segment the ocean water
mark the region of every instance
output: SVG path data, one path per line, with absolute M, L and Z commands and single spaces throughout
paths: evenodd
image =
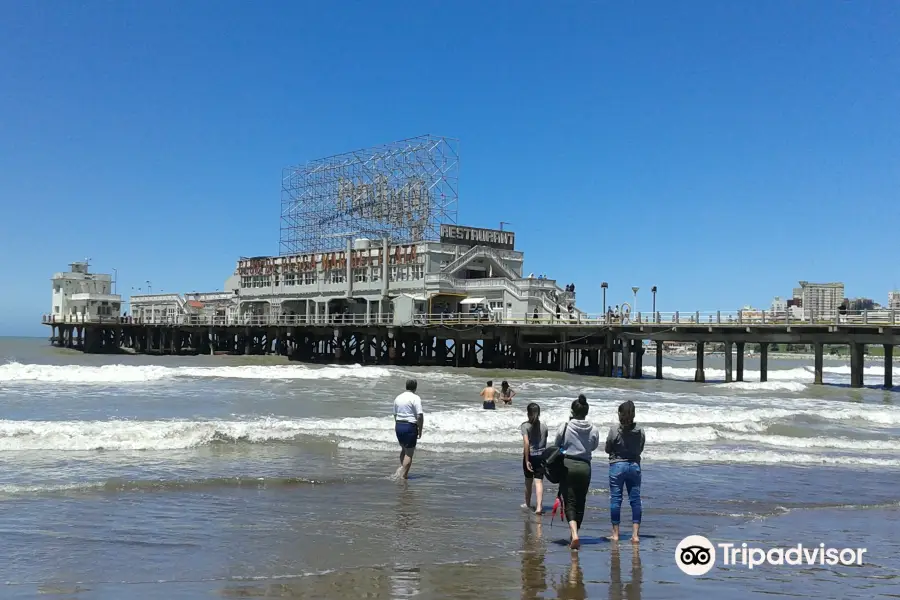
M 720 358 L 707 357 L 707 384 L 693 384 L 693 361 L 667 356 L 663 379 L 625 380 L 530 372 L 364 366 L 309 366 L 270 357 L 178 357 L 98 356 L 51 348 L 45 340 L 0 339 L 0 566 L 0 597 L 138 598 L 270 597 L 367 598 L 689 598 L 707 592 L 720 599 L 778 595 L 825 598 L 899 597 L 900 411 L 898 391 L 880 389 L 884 366 L 870 360 L 863 389 L 850 389 L 847 363 L 826 361 L 826 386 L 814 386 L 810 361 L 770 360 L 768 383 L 759 383 L 758 365 L 748 359 L 743 383 L 725 384 Z M 572 398 L 584 392 L 591 403 L 590 417 L 604 432 L 614 421 L 617 404 L 632 399 L 648 439 L 643 464 L 644 521 L 641 544 L 609 543 L 608 488 L 605 456 L 596 455 L 581 550 L 573 554 L 566 546 L 566 524 L 522 512 L 521 440 L 517 434 L 528 402 L 538 402 L 551 429 L 565 421 Z M 683 574 L 674 563 L 676 544 L 693 533 L 720 542 L 766 546 L 866 547 L 864 564 L 744 567 L 718 564 L 702 578 Z M 417 378 L 427 417 L 409 482 L 391 481 L 398 460 L 390 404 L 409 376 Z M 487 378 L 507 379 L 518 393 L 512 408 L 483 412 L 477 395 Z M 550 506 L 556 486 L 550 486 L 544 502 Z

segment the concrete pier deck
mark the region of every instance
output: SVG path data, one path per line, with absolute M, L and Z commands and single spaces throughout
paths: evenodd
M 850 348 L 852 387 L 863 387 L 865 347 L 879 344 L 884 348 L 885 364 L 884 386 L 891 389 L 893 346 L 900 343 L 900 314 L 875 314 L 842 315 L 830 320 L 782 322 L 723 313 L 655 313 L 649 321 L 638 316 L 633 323 L 617 323 L 605 316 L 580 321 L 480 318 L 474 316 L 419 315 L 410 323 L 394 323 L 389 315 L 372 315 L 364 320 L 342 320 L 339 316 L 310 322 L 297 317 L 244 317 L 238 322 L 224 318 L 182 317 L 179 322 L 138 322 L 121 317 L 78 322 L 59 321 L 47 316 L 42 321 L 52 328 L 51 342 L 59 346 L 77 348 L 90 353 L 133 352 L 151 354 L 281 354 L 303 362 L 453 366 L 547 370 L 606 376 L 642 378 L 645 341 L 656 344 L 656 378 L 663 378 L 663 342 L 693 343 L 696 348 L 695 381 L 704 382 L 704 358 L 708 344 L 724 345 L 726 381 L 743 381 L 746 344 L 760 344 L 760 381 L 768 380 L 768 348 L 774 344 L 812 345 L 815 359 L 815 384 L 823 383 L 824 346 L 845 345 Z

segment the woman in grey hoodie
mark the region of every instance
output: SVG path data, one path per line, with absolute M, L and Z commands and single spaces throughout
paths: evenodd
M 591 463 L 592 453 L 599 446 L 599 430 L 586 419 L 589 408 L 585 395 L 581 394 L 571 405 L 570 420 L 559 428 L 555 437 L 555 443 L 564 456 L 563 464 L 564 468 L 559 490 L 564 503 L 566 518 L 569 524 L 571 537 L 570 548 L 578 549 L 580 545 L 578 531 L 583 520 L 587 493 L 589 489 L 591 478 Z

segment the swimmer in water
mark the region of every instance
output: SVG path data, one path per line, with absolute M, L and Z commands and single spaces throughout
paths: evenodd
M 503 381 L 501 385 L 500 393 L 500 397 L 504 404 L 505 405 L 511 405 L 513 397 L 516 395 L 516 392 L 510 388 L 507 381 Z
M 487 410 L 495 410 L 496 406 L 496 400 L 499 393 L 493 386 L 493 381 L 487 381 L 486 387 L 481 391 L 480 395 L 483 400 L 483 408 Z

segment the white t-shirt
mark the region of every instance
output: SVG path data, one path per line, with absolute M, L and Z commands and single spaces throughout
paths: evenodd
M 396 397 L 394 401 L 394 414 L 397 421 L 404 421 L 413 423 L 417 423 L 417 416 L 423 413 L 421 400 L 419 396 L 409 391 L 405 391 Z

